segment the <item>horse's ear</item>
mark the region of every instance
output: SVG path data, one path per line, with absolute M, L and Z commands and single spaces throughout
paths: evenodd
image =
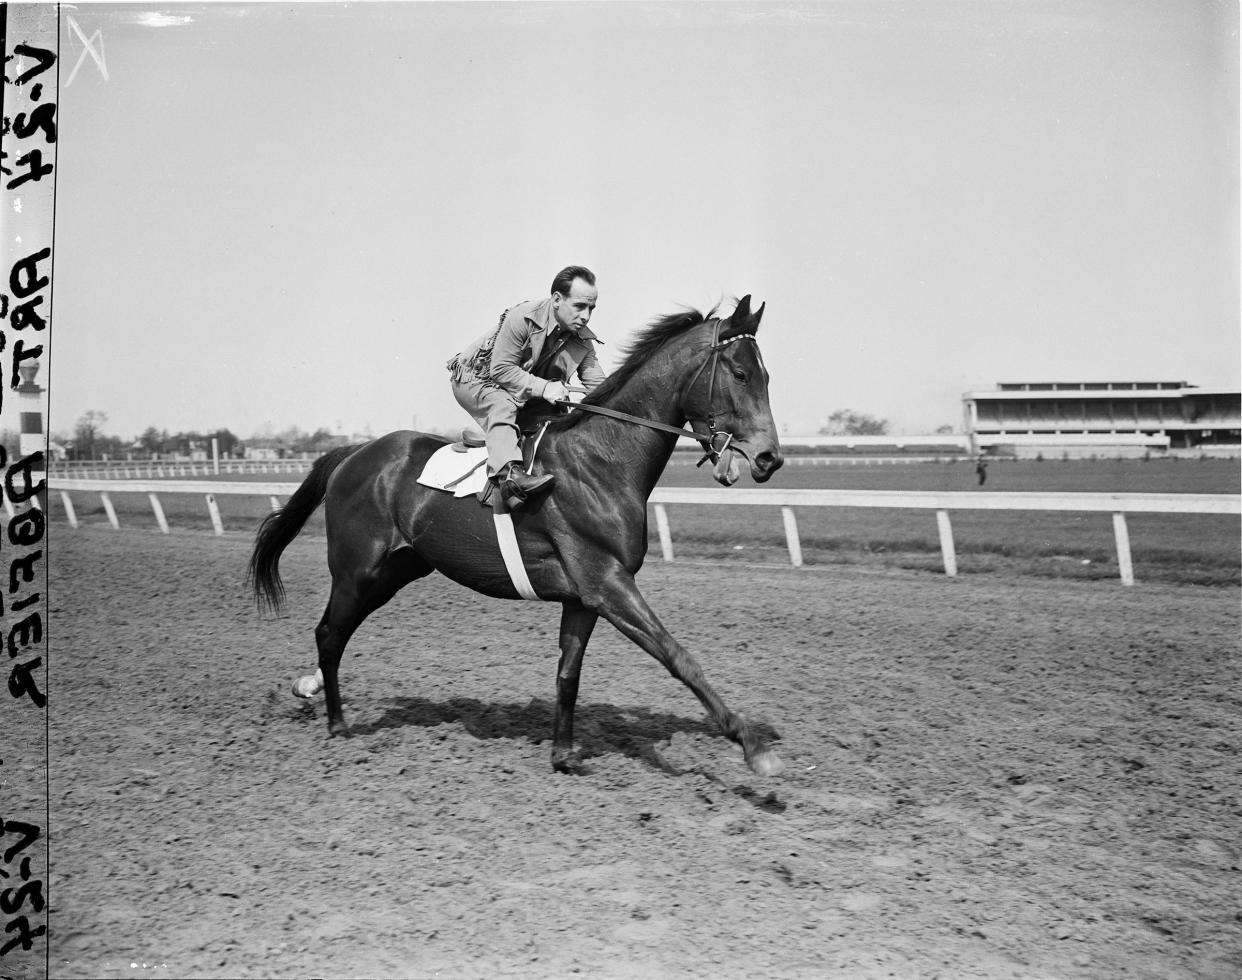
M 730 319 L 732 332 L 737 333 L 754 332 L 757 328 L 761 319 L 766 303 L 762 304 L 753 314 L 750 309 L 751 297 L 748 293 L 739 302 Z

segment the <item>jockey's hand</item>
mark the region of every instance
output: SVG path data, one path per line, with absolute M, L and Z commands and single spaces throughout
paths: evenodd
M 544 400 L 553 403 L 563 402 L 569 400 L 569 390 L 565 384 L 559 381 L 549 381 L 545 388 L 542 396 Z

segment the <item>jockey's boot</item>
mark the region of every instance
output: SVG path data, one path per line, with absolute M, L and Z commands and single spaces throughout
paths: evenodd
M 494 478 L 499 492 L 506 508 L 511 511 L 519 509 L 531 495 L 550 489 L 555 482 L 555 476 L 551 474 L 536 476 L 528 475 L 517 463 L 511 463 Z

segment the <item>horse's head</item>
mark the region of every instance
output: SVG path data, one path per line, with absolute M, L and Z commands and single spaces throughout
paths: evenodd
M 751 312 L 751 297 L 746 295 L 727 319 L 710 321 L 711 339 L 707 361 L 686 392 L 685 412 L 698 432 L 705 432 L 714 451 L 719 454 L 714 471 L 715 478 L 726 486 L 736 482 L 737 476 L 732 454 L 739 453 L 748 460 L 752 477 L 758 483 L 766 482 L 783 463 L 777 430 L 771 414 L 768 391 L 769 375 L 763 363 L 755 336 L 764 311 L 764 305 Z

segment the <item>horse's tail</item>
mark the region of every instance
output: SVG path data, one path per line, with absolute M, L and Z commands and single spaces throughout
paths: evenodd
M 278 611 L 283 603 L 285 591 L 279 571 L 279 562 L 281 554 L 297 535 L 325 497 L 329 478 L 341 463 L 360 448 L 361 444 L 333 449 L 314 462 L 310 473 L 284 506 L 265 517 L 258 530 L 255 545 L 249 562 L 248 583 L 253 590 L 257 604 L 265 604 L 273 611 Z

